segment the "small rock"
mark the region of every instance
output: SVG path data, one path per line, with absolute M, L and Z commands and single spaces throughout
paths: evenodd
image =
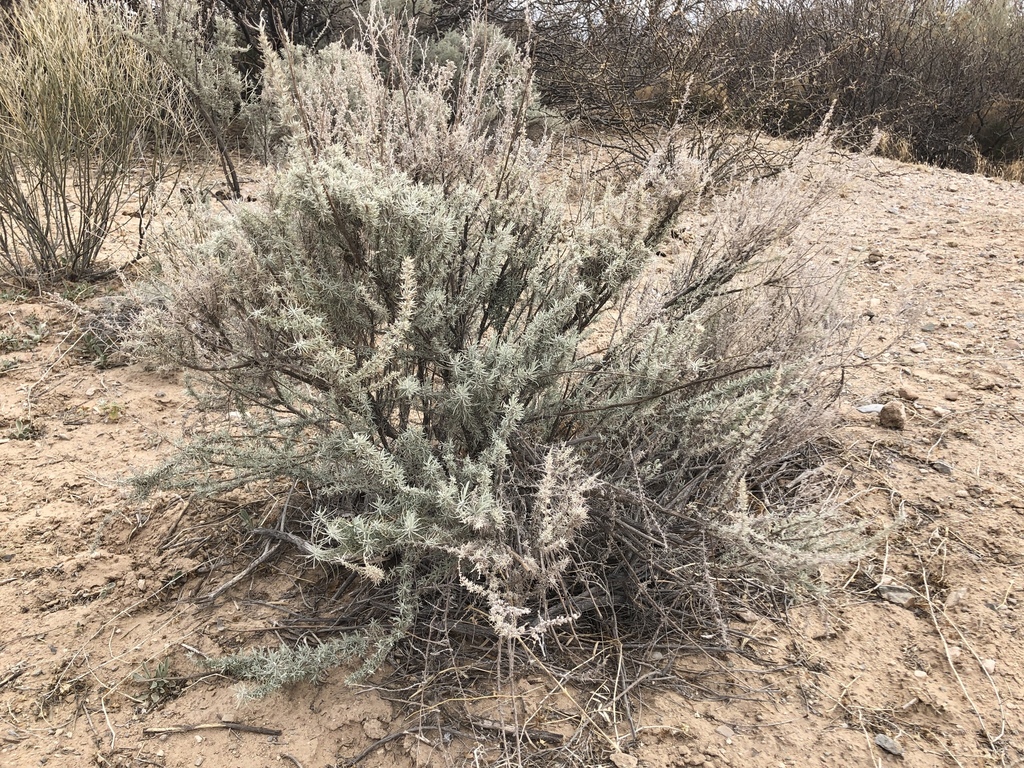
M 861 413 L 870 414 L 876 414 L 881 412 L 884 407 L 882 404 L 873 404 L 875 403 L 857 406 L 857 410 Z
M 903 403 L 897 400 L 893 400 L 885 405 L 879 413 L 879 424 L 884 428 L 899 430 L 904 430 L 906 423 L 906 411 Z
M 204 760 L 202 757 L 197 757 L 194 762 L 194 765 L 198 767 L 202 765 Z
M 759 622 L 761 617 L 759 615 L 748 609 L 742 609 L 735 612 L 736 617 L 746 623 L 754 623 Z
M 664 659 L 665 656 L 663 652 L 655 650 L 650 655 L 651 661 L 658 662 Z
M 376 719 L 369 719 L 363 722 L 363 730 L 367 737 L 371 739 L 378 740 L 387 736 L 387 731 L 382 723 Z
M 914 402 L 920 399 L 920 394 L 915 390 L 909 387 L 904 386 L 899 388 L 897 395 L 905 401 Z
M 959 393 L 953 392 L 946 392 L 943 396 L 945 400 L 952 402 L 956 402 L 960 397 Z
M 912 675 L 916 678 L 922 679 L 927 677 L 927 673 L 923 670 L 915 670 Z
M 939 418 L 943 418 L 951 414 L 953 411 L 942 407 L 936 406 L 931 408 L 932 413 Z
M 926 332 L 930 332 L 935 331 L 938 327 L 937 323 L 931 322 L 927 322 L 922 326 L 922 330 Z
M 896 756 L 900 756 L 903 754 L 903 750 L 897 742 L 885 734 L 877 734 L 874 740 L 875 744 L 885 751 Z
M 981 662 L 981 666 L 984 671 L 989 675 L 994 674 L 996 667 L 996 661 L 993 659 L 986 659 Z
M 146 579 L 144 578 L 140 578 L 137 582 L 137 586 L 139 590 L 140 591 L 144 591 L 146 586 Z
M 728 725 L 722 725 L 716 728 L 716 733 L 717 733 L 727 739 L 731 739 L 735 736 L 735 732 Z
M 948 610 L 959 604 L 966 596 L 967 592 L 966 588 L 962 587 L 949 593 L 944 603 L 944 608 Z
M 869 264 L 877 264 L 884 260 L 884 255 L 876 250 L 872 250 L 866 258 L 866 262 Z
M 916 342 L 909 347 L 910 351 L 914 353 L 919 354 L 927 351 L 928 347 L 924 342 Z
M 877 588 L 878 593 L 884 600 L 905 608 L 911 608 L 916 600 L 916 596 L 913 591 L 905 587 L 890 585 L 879 585 Z
M 236 714 L 229 713 L 219 715 L 220 721 L 224 723 L 240 723 Z
M 620 751 L 616 751 L 609 756 L 609 760 L 618 768 L 636 768 L 638 764 L 638 760 L 636 757 Z
M 950 661 L 955 661 L 961 657 L 962 653 L 962 649 L 958 646 L 951 646 L 948 650 L 948 657 Z
M 947 463 L 939 461 L 936 461 L 931 463 L 932 468 L 937 472 L 944 475 L 952 475 L 953 471 L 953 467 Z

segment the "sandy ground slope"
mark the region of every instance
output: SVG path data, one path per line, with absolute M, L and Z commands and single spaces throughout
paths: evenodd
M 742 660 L 682 657 L 675 662 L 727 699 L 661 694 L 637 703 L 632 725 L 608 726 L 609 742 L 620 746 L 616 766 L 976 766 L 1024 764 L 1024 421 L 1024 186 L 880 160 L 851 180 L 841 197 L 818 213 L 801 235 L 824 261 L 851 264 L 844 295 L 857 347 L 838 403 L 838 423 L 832 432 L 851 512 L 865 518 L 879 538 L 876 550 L 842 576 L 847 588 L 828 604 L 793 608 L 787 625 L 754 614 L 736 618 L 755 653 L 775 664 L 769 673 Z M 247 556 L 231 522 L 249 511 L 227 502 L 191 510 L 185 500 L 165 495 L 139 507 L 112 482 L 135 467 L 152 465 L 195 418 L 178 376 L 129 367 L 97 368 L 96 350 L 76 341 L 74 312 L 57 300 L 0 303 L 0 686 L 0 766 L 332 766 L 401 727 L 399 709 L 374 692 L 351 689 L 339 671 L 321 686 L 303 685 L 253 703 L 239 705 L 231 680 L 201 675 L 191 657 L 226 653 L 256 637 L 276 642 L 265 630 L 301 591 L 292 571 L 278 563 L 212 601 L 198 601 L 243 567 Z M 368 755 L 360 766 L 474 764 L 470 744 L 448 749 L 432 739 L 403 736 Z M 897 400 L 906 410 L 905 429 L 887 429 L 861 407 Z M 278 735 L 221 728 L 147 736 L 143 728 L 235 723 L 278 731 Z

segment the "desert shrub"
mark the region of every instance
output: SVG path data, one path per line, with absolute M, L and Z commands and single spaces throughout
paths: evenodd
M 494 640 L 539 640 L 560 626 L 617 614 L 639 633 L 665 627 L 725 635 L 724 606 L 760 586 L 786 587 L 836 554 L 835 522 L 802 456 L 827 400 L 824 358 L 831 322 L 829 276 L 814 275 L 804 254 L 788 243 L 799 222 L 826 194 L 828 173 L 815 165 L 825 140 L 807 146 L 794 167 L 770 180 L 742 184 L 727 197 L 704 202 L 705 224 L 692 248 L 673 233 L 675 218 L 699 204 L 706 168 L 694 160 L 660 158 L 639 177 L 621 186 L 556 171 L 570 164 L 547 140 L 529 141 L 524 128 L 534 98 L 531 68 L 490 25 L 475 21 L 457 40 L 458 56 L 427 58 L 407 27 L 372 18 L 360 46 L 286 47 L 267 62 L 265 93 L 292 134 L 290 150 L 262 200 L 198 222 L 191 236 L 173 242 L 147 297 L 146 342 L 167 364 L 184 367 L 205 419 L 169 463 L 135 479 L 140 492 L 169 487 L 208 493 L 282 486 L 290 489 L 275 528 L 255 531 L 293 542 L 316 563 L 351 568 L 374 599 L 345 597 L 347 618 L 370 628 L 357 646 L 370 668 L 418 626 L 454 641 L 448 625 L 483 609 Z M 295 665 L 261 656 L 231 668 L 293 680 Z M 672 254 L 676 263 L 665 278 L 648 277 L 649 265 Z M 318 655 L 317 669 L 341 650 L 333 645 Z
M 90 9 L 85 3 L 39 0 L 19 3 L 3 15 L 4 34 L 0 38 L 0 267 L 8 278 L 30 284 L 88 278 L 98 274 L 97 257 L 110 231 L 118 225 L 123 208 L 134 199 L 141 218 L 152 179 L 144 153 L 158 132 L 161 85 L 143 48 L 128 35 L 134 23 L 128 16 L 113 9 Z
M 180 134 L 176 145 L 184 147 L 207 141 L 214 147 L 230 194 L 239 198 L 241 190 L 233 156 L 229 137 L 234 119 L 247 100 L 248 89 L 237 58 L 246 51 L 239 44 L 237 30 L 227 17 L 193 0 L 166 0 L 156 5 L 142 7 L 140 29 L 137 38 L 149 53 L 162 67 L 164 77 L 173 82 L 181 96 L 176 105 Z
M 714 0 L 694 4 L 608 0 L 597 3 L 529 3 L 510 1 L 488 4 L 488 14 L 530 49 L 537 66 L 538 81 L 549 103 L 592 125 L 635 132 L 638 126 L 672 123 L 682 117 L 700 138 L 719 122 L 730 130 L 758 128 L 779 136 L 807 136 L 817 131 L 826 114 L 855 141 L 866 143 L 879 127 L 906 141 L 917 159 L 968 169 L 978 154 L 995 161 L 1020 157 L 1024 112 L 1024 65 L 1018 53 L 1024 43 L 1024 12 L 1014 0 L 938 0 L 865 3 L 854 0 L 783 0 L 739 4 Z M 721 144 L 717 131 L 711 131 L 712 143 Z

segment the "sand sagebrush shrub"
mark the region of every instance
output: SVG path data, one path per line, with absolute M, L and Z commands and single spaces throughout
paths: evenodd
M 810 273 L 804 253 L 789 244 L 797 225 L 826 192 L 810 146 L 792 170 L 707 203 L 700 239 L 690 248 L 672 234 L 676 216 L 697 204 L 705 169 L 691 160 L 655 163 L 629 185 L 609 186 L 595 178 L 576 183 L 553 170 L 552 145 L 527 140 L 524 121 L 533 99 L 531 69 L 489 25 L 475 22 L 459 39 L 462 63 L 425 64 L 414 38 L 397 25 L 376 21 L 359 47 L 287 48 L 268 62 L 265 92 L 292 133 L 290 152 L 261 201 L 200 222 L 195 237 L 173 243 L 151 297 L 145 338 L 165 362 L 184 367 L 204 418 L 171 462 L 136 479 L 140 491 L 169 487 L 209 493 L 281 485 L 291 489 L 286 515 L 313 561 L 354 569 L 379 591 L 370 605 L 370 667 L 421 620 L 450 621 L 475 605 L 487 612 L 497 638 L 535 638 L 581 618 L 621 610 L 634 624 L 721 628 L 722 601 L 753 584 L 782 584 L 833 556 L 837 538 L 827 506 L 802 476 L 778 468 L 784 458 L 794 465 L 822 412 L 824 344 L 832 330 L 827 279 Z M 648 277 L 647 267 L 671 253 L 676 260 L 666 277 Z
M 0 15 L 4 29 L 0 37 L 0 268 L 7 279 L 35 285 L 86 278 L 96 274 L 98 253 L 111 230 L 119 225 L 123 208 L 149 185 L 144 153 L 156 132 L 162 87 L 143 48 L 131 39 L 132 18 L 117 9 L 57 0 L 36 0 L 18 3 Z

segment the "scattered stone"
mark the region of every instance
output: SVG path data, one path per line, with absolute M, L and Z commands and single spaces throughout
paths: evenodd
M 662 661 L 665 657 L 664 653 L 660 651 L 656 650 L 650 654 L 650 660 L 656 662 Z
M 884 260 L 884 255 L 876 250 L 872 250 L 867 257 L 866 262 L 870 265 L 878 264 Z
M 618 768 L 636 768 L 638 764 L 638 760 L 636 757 L 620 751 L 616 751 L 609 756 L 609 760 Z
M 981 662 L 981 666 L 984 671 L 989 675 L 994 674 L 996 667 L 996 661 L 993 659 L 986 659 Z
M 757 623 L 761 618 L 759 615 L 748 609 L 742 609 L 735 612 L 736 617 L 746 623 Z
M 902 399 L 910 402 L 914 402 L 920 399 L 920 394 L 915 390 L 906 386 L 904 386 L 899 388 L 897 395 Z
M 962 649 L 958 646 L 951 646 L 948 650 L 948 657 L 950 661 L 955 661 L 961 657 L 962 653 Z
M 944 609 L 951 609 L 957 605 L 966 597 L 967 591 L 965 587 L 961 587 L 950 592 L 944 603 Z
M 912 608 L 916 599 L 916 594 L 911 590 L 905 587 L 894 585 L 888 585 L 884 584 L 878 586 L 877 590 L 880 596 L 885 600 L 904 608 Z
M 939 418 L 943 418 L 951 414 L 952 412 L 951 410 L 938 406 L 936 406 L 931 408 L 932 413 Z
M 368 719 L 362 723 L 363 730 L 367 737 L 371 739 L 378 740 L 387 736 L 387 731 L 383 724 L 378 719 Z
M 946 392 L 943 396 L 945 400 L 952 402 L 959 400 L 960 396 L 957 392 Z
M 903 755 L 903 749 L 895 740 L 884 734 L 877 734 L 874 740 L 875 744 L 883 750 L 891 754 L 898 756 Z
M 909 347 L 910 351 L 914 353 L 919 354 L 927 351 L 928 347 L 924 342 L 916 342 Z
M 218 716 L 220 721 L 224 723 L 240 723 L 238 716 L 232 713 L 225 713 Z
M 857 410 L 861 413 L 870 414 L 876 414 L 881 412 L 884 406 L 880 404 L 873 403 L 860 406 L 857 406 Z
M 921 669 L 913 671 L 913 676 L 916 678 L 922 679 L 927 677 L 927 672 Z
M 906 411 L 903 403 L 897 400 L 893 400 L 884 406 L 879 413 L 879 424 L 884 428 L 899 430 L 904 430 L 906 423 Z
M 938 327 L 937 323 L 931 322 L 927 322 L 922 326 L 922 330 L 926 332 L 930 332 L 935 331 Z
M 952 475 L 953 471 L 953 467 L 947 463 L 939 461 L 931 462 L 931 467 L 937 472 L 944 475 Z
M 727 739 L 731 739 L 735 736 L 735 732 L 728 725 L 722 725 L 716 728 L 716 733 L 717 733 Z

